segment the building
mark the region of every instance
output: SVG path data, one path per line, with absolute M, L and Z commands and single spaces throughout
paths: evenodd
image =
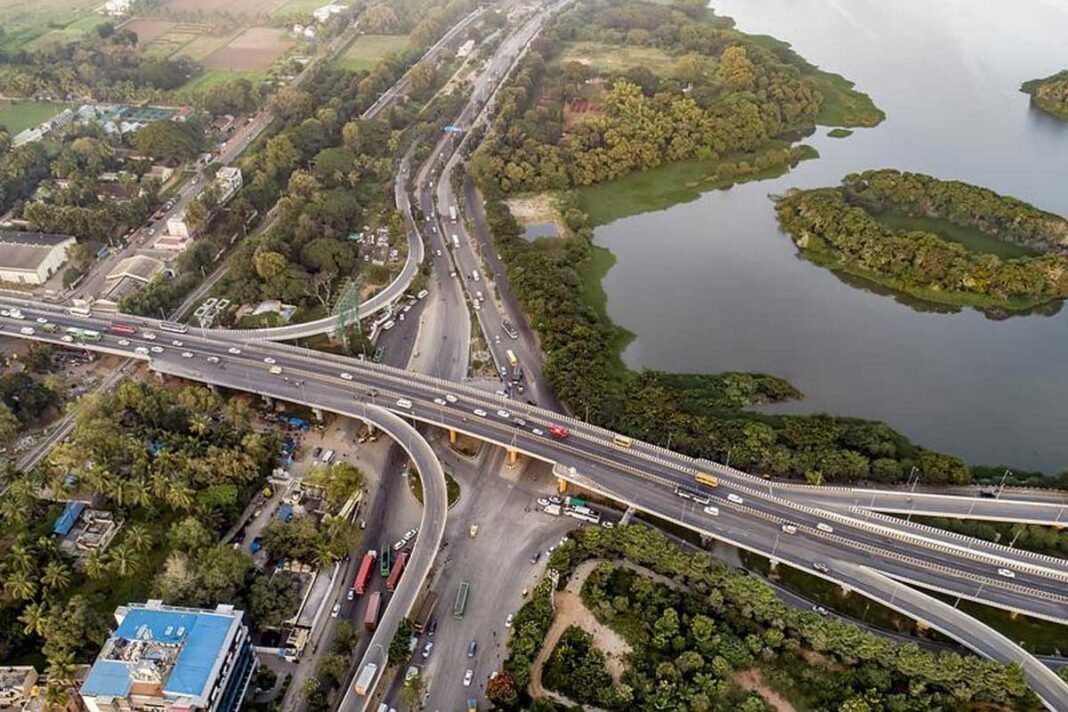
M 462 59 L 466 58 L 470 55 L 473 50 L 476 42 L 472 39 L 466 41 L 457 51 L 457 57 Z
M 35 693 L 35 687 L 38 677 L 36 669 L 31 666 L 18 666 L 16 667 L 0 667 L 0 709 L 22 709 Z
M 116 304 L 124 297 L 132 294 L 151 282 L 153 278 L 164 270 L 165 266 L 163 262 L 155 258 L 145 255 L 133 255 L 120 261 L 105 278 L 105 289 L 100 298 Z
M 29 285 L 42 285 L 66 263 L 68 249 L 77 242 L 73 236 L 48 234 L 32 232 L 0 231 L 0 281 Z
M 185 209 L 167 219 L 167 232 L 171 237 L 183 238 L 187 240 L 192 237 L 191 233 L 185 219 Z
M 247 627 L 243 622 L 243 612 L 225 604 L 211 610 L 166 606 L 160 600 L 120 607 L 114 612 L 118 627 L 103 647 L 80 690 L 81 697 L 89 712 L 234 712 L 239 709 L 257 664 Z
M 108 16 L 119 17 L 130 14 L 133 5 L 135 4 L 136 0 L 107 0 L 104 5 L 104 11 Z
M 97 551 L 104 551 L 123 526 L 123 521 L 116 518 L 110 511 L 94 509 L 83 502 L 72 501 L 67 503 L 63 511 L 54 523 L 53 534 L 59 538 L 58 547 L 67 554 L 80 560 Z
M 340 13 L 347 9 L 348 6 L 332 3 L 313 10 L 313 17 L 320 23 L 326 22 L 332 16 Z
M 217 171 L 215 178 L 215 184 L 218 189 L 218 196 L 216 202 L 217 206 L 225 205 L 236 193 L 243 185 L 242 174 L 240 168 L 233 166 L 224 166 Z

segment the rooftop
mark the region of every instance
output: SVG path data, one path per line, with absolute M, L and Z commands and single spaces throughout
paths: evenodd
M 10 231 L 0 231 L 0 264 L 9 269 L 35 271 L 40 263 L 50 254 L 53 248 L 66 242 L 76 240 L 70 235 L 57 235 L 34 232 Z
M 83 697 L 127 697 L 133 685 L 158 685 L 163 697 L 192 698 L 194 706 L 206 699 L 214 676 L 221 665 L 231 640 L 240 626 L 242 613 L 223 606 L 211 611 L 164 606 L 157 601 L 118 608 L 116 618 L 121 620 L 118 628 L 103 648 L 81 690 Z
M 163 262 L 150 256 L 142 255 L 133 255 L 122 260 L 115 266 L 107 276 L 107 280 L 116 280 L 125 277 L 130 277 L 146 284 L 165 267 Z

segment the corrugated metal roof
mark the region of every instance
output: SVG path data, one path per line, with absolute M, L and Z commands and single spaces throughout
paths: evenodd
M 66 536 L 70 532 L 80 515 L 84 511 L 86 504 L 79 502 L 68 502 L 64 510 L 54 523 L 53 533 L 62 536 Z

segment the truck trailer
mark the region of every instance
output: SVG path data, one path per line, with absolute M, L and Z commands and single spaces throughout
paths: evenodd
M 377 625 L 381 606 L 381 593 L 377 591 L 370 595 L 364 618 L 364 625 L 366 630 L 370 632 L 374 631 Z
M 376 558 L 376 553 L 373 549 L 365 554 L 361 563 L 354 581 L 352 589 L 356 595 L 361 595 L 365 592 Z
M 394 592 L 396 588 L 405 568 L 408 559 L 410 555 L 408 551 L 402 551 L 396 558 L 386 582 L 386 590 L 390 592 Z

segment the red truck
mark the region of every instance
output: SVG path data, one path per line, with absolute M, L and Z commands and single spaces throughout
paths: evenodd
M 367 631 L 373 632 L 377 625 L 381 604 L 381 593 L 376 591 L 369 597 L 367 607 L 364 618 L 364 624 Z
M 373 569 L 377 554 L 375 550 L 370 550 L 365 555 L 362 560 L 353 584 L 352 589 L 355 595 L 361 595 L 365 592 L 368 580 Z
M 394 563 L 389 576 L 386 582 L 386 587 L 387 591 L 392 592 L 395 590 L 410 555 L 408 550 L 400 553 Z

